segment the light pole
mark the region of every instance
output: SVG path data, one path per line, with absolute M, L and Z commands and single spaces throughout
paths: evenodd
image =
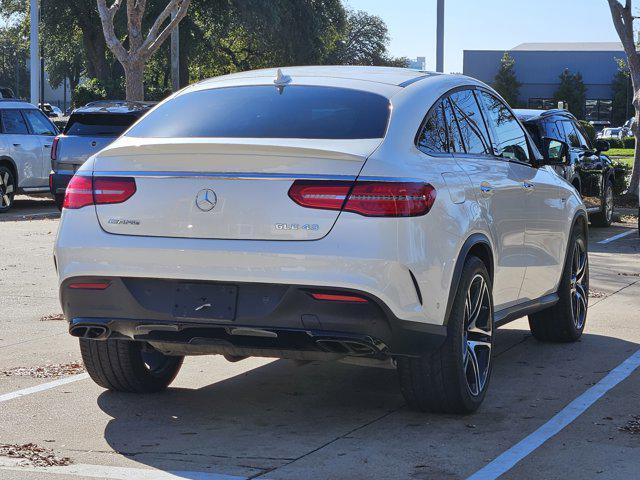
M 444 71 L 444 0 L 437 0 L 437 27 L 436 34 L 437 38 L 436 53 L 436 71 L 443 73 Z
M 30 100 L 33 105 L 38 105 L 40 93 L 40 58 L 39 35 L 39 0 L 30 0 Z

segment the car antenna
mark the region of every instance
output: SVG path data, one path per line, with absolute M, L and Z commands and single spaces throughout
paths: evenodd
M 282 94 L 284 90 L 284 87 L 291 81 L 291 77 L 287 75 L 283 74 L 282 70 L 278 67 L 276 74 L 276 78 L 274 81 L 274 83 L 280 94 Z

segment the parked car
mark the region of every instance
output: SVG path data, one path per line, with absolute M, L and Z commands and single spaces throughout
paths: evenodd
M 621 139 L 632 136 L 632 132 L 631 132 L 630 128 L 624 127 L 617 127 L 615 128 L 606 128 L 597 133 L 596 138 L 603 139 Z
M 38 106 L 42 112 L 49 117 L 56 117 L 57 115 L 50 103 L 39 103 Z
M 56 126 L 35 106 L 23 101 L 12 99 L 0 99 L 0 214 L 8 211 L 13 205 L 15 195 L 19 193 L 40 193 L 49 191 L 48 180 L 50 151 L 54 138 L 58 133 Z
M 63 111 L 57 106 L 53 105 L 51 108 L 56 117 L 63 117 L 64 115 Z
M 153 109 L 121 137 L 87 160 L 69 183 L 55 249 L 61 303 L 72 335 L 80 338 L 80 348 L 88 373 L 100 386 L 117 391 L 152 392 L 165 388 L 175 377 L 185 355 L 221 354 L 233 362 L 249 356 L 281 357 L 302 360 L 344 360 L 397 367 L 402 391 L 412 408 L 444 412 L 471 412 L 481 405 L 491 376 L 495 328 L 527 314 L 534 337 L 543 341 L 573 341 L 579 338 L 586 322 L 588 295 L 587 212 L 576 190 L 545 164 L 560 161 L 557 145 L 550 144 L 544 159 L 506 103 L 489 86 L 468 77 L 380 67 L 292 67 L 239 73 L 192 85 Z
M 101 101 L 91 103 L 73 111 L 62 133 L 54 141 L 54 146 L 51 152 L 51 176 L 50 180 L 51 192 L 59 209 L 61 210 L 66 187 L 74 173 L 86 160 L 90 156 L 109 144 L 144 114 L 155 103 L 151 102 Z
M 613 191 L 615 172 L 611 159 L 602 153 L 609 149 L 609 144 L 605 141 L 598 138 L 593 145 L 583 128 L 574 116 L 565 110 L 514 110 L 515 114 L 523 123 L 531 135 L 538 148 L 542 151 L 550 139 L 562 142 L 563 160 L 559 164 L 554 166 L 555 170 L 572 185 L 580 193 L 589 213 L 591 224 L 597 227 L 605 227 L 611 224 L 614 211 L 614 202 Z

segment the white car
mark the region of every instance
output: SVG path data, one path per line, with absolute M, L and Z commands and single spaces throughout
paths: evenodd
M 184 355 L 221 354 L 233 362 L 251 355 L 302 360 L 341 360 L 397 366 L 403 394 L 413 408 L 439 412 L 471 412 L 483 401 L 491 373 L 495 327 L 528 314 L 534 337 L 548 341 L 574 341 L 581 335 L 586 321 L 588 292 L 587 215 L 577 191 L 546 165 L 561 161 L 562 145 L 550 141 L 546 160 L 542 158 L 507 105 L 491 88 L 471 78 L 391 68 L 361 67 L 295 67 L 232 74 L 191 85 L 158 105 L 113 143 L 86 161 L 69 184 L 55 250 L 61 300 L 71 334 L 78 337 L 87 371 L 100 386 L 117 391 L 149 392 L 164 389 L 178 373 Z
M 54 124 L 34 105 L 16 99 L 0 99 L 0 213 L 8 211 L 13 205 L 15 193 L 41 193 L 49 191 L 50 153 L 53 140 L 58 131 Z

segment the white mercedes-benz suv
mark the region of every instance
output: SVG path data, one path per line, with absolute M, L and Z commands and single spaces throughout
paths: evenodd
M 533 336 L 542 341 L 574 341 L 581 335 L 586 321 L 588 292 L 587 215 L 578 193 L 548 166 L 561 161 L 564 145 L 548 138 L 541 155 L 504 101 L 488 86 L 471 78 L 391 68 L 359 67 L 292 67 L 231 74 L 192 85 L 158 105 L 109 146 L 89 159 L 72 179 L 67 190 L 55 252 L 62 306 L 72 335 L 77 336 L 88 373 L 100 386 L 117 391 L 150 392 L 164 389 L 175 377 L 185 355 L 221 354 L 231 361 L 254 356 L 309 360 L 343 360 L 396 366 L 405 399 L 414 408 L 438 412 L 471 412 L 482 403 L 490 379 L 495 327 L 528 314 Z

